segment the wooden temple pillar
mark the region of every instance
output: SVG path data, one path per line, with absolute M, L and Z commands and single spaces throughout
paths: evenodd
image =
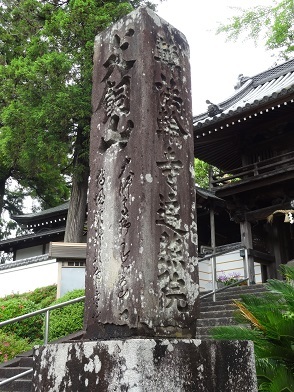
M 274 262 L 269 265 L 267 269 L 267 275 L 268 279 L 280 279 L 282 278 L 280 274 L 278 272 L 279 267 L 283 262 L 282 248 L 281 244 L 283 244 L 283 239 L 280 232 L 279 233 L 279 228 L 277 224 L 273 223 L 274 224 L 270 225 L 269 235 L 272 246 L 272 250 L 274 257 Z
M 250 253 L 250 249 L 253 249 L 253 244 L 252 235 L 251 224 L 249 221 L 245 220 L 246 221 L 240 222 L 241 240 L 242 244 L 245 248 L 246 249 L 245 258 L 247 257 L 247 263 L 248 271 L 247 271 L 249 279 L 249 284 L 254 284 L 256 283 L 255 279 L 254 258 Z M 246 264 L 246 259 L 245 262 Z

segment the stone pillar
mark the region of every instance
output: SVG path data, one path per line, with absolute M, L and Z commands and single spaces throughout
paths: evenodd
M 88 224 L 88 250 L 86 274 L 86 301 L 85 322 L 86 332 L 84 341 L 61 344 L 51 344 L 35 349 L 34 357 L 33 392 L 127 391 L 132 392 L 157 392 L 163 390 L 174 392 L 240 391 L 245 392 L 257 392 L 252 342 L 224 342 L 194 340 L 198 305 L 198 279 L 196 261 L 196 237 L 192 123 L 189 60 L 188 44 L 182 34 L 173 28 L 147 8 L 140 8 L 97 37 L 95 43 L 90 160 L 91 164 Z
M 165 336 L 194 337 L 198 303 L 198 277 L 196 263 L 196 237 L 192 123 L 189 49 L 185 37 L 147 8 L 142 7 L 95 38 L 95 45 L 92 104 L 93 109 L 90 150 L 90 179 L 88 229 L 88 254 L 86 271 L 86 335 L 89 339 L 134 336 Z

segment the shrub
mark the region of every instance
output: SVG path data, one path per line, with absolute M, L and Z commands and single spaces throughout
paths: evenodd
M 0 298 L 0 301 L 19 298 L 20 299 L 26 299 L 31 301 L 35 303 L 40 309 L 45 307 L 50 306 L 51 303 L 56 300 L 57 286 L 55 285 L 52 285 L 44 287 L 35 289 L 36 290 L 28 292 L 21 294 L 17 293 L 5 296 L 4 298 Z
M 0 363 L 5 362 L 11 359 L 21 352 L 24 352 L 30 349 L 31 347 L 27 340 L 28 339 L 22 339 L 12 334 L 7 334 L 2 331 L 0 331 Z
M 50 341 L 54 340 L 83 329 L 84 302 L 79 302 L 74 304 L 63 307 L 50 312 L 50 322 L 49 339 Z M 62 297 L 54 302 L 52 305 L 64 302 L 84 295 L 84 290 L 78 289 L 67 293 Z
M 27 299 L 32 301 L 36 304 L 37 304 L 40 309 L 50 306 L 56 299 L 57 290 L 57 286 L 53 285 L 45 287 L 39 288 L 38 288 L 31 292 L 25 294 Z
M 29 341 L 33 341 L 40 338 L 43 334 L 42 329 L 43 318 L 42 314 L 37 316 L 33 317 L 2 327 L 2 331 L 14 334 L 20 338 L 24 339 L 28 339 Z M 4 321 L 13 318 L 32 312 L 38 309 L 38 306 L 32 301 L 16 296 L 15 298 L 5 299 L 0 300 L 0 321 Z
M 212 333 L 213 338 L 218 339 L 226 339 L 251 340 L 254 342 L 256 361 L 256 368 L 260 391 L 273 392 L 290 392 L 294 391 L 294 288 L 293 282 L 294 280 L 294 267 L 281 265 L 281 272 L 287 281 L 272 280 L 268 280 L 266 287 L 269 292 L 264 294 L 260 297 L 252 295 L 241 295 L 242 301 L 234 301 L 238 309 L 237 320 L 243 322 L 251 322 L 251 330 L 240 326 L 232 326 L 228 327 L 222 326 L 213 328 Z

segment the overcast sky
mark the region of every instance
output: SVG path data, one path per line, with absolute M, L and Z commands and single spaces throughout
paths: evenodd
M 216 35 L 215 32 L 218 22 L 225 22 L 228 16 L 236 14 L 232 7 L 248 8 L 258 5 L 268 5 L 273 4 L 273 0 L 182 0 L 166 0 L 158 5 L 157 14 L 181 31 L 186 37 L 190 45 L 193 101 L 193 115 L 206 111 L 207 106 L 205 102 L 207 98 L 215 103 L 221 102 L 234 93 L 234 88 L 239 74 L 246 76 L 252 76 L 269 68 L 274 64 L 274 60 L 270 53 L 263 48 L 262 43 L 257 49 L 251 41 L 232 43 L 227 41 L 225 35 Z

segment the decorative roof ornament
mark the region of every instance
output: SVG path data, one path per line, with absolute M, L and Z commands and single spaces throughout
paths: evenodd
M 211 101 L 207 100 L 206 101 L 207 105 L 208 103 L 208 114 L 210 117 L 214 117 L 214 116 L 223 112 L 223 109 L 217 105 L 212 103 Z
M 234 87 L 235 90 L 237 90 L 242 87 L 242 86 L 247 79 L 248 81 L 248 77 L 246 77 L 242 74 L 239 74 L 238 76 L 238 80 L 236 85 Z
M 270 214 L 267 218 L 268 223 L 272 223 L 274 214 L 279 213 L 281 213 L 285 215 L 285 217 L 284 222 L 287 223 L 293 224 L 294 223 L 294 219 L 293 216 L 294 210 L 290 209 L 291 210 L 278 210 L 274 211 L 271 215 Z

